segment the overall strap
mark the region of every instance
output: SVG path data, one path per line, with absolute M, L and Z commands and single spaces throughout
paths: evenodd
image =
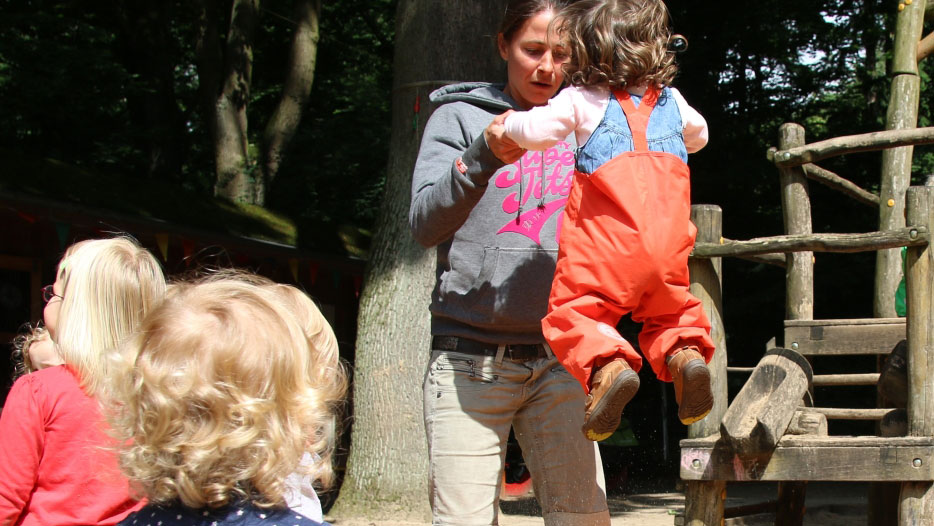
M 631 98 L 630 94 L 624 90 L 615 90 L 613 93 L 616 99 L 625 113 L 631 133 L 633 137 L 633 143 L 634 151 L 648 151 L 648 146 L 646 134 L 650 115 L 655 106 L 658 99 L 659 93 L 657 87 L 649 87 L 642 98 L 640 105 L 637 108 Z

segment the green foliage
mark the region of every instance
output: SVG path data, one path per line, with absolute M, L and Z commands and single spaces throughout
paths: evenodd
M 805 125 L 808 142 L 884 129 L 890 85 L 889 68 L 897 3 L 880 0 L 761 0 L 752 7 L 723 1 L 668 0 L 674 30 L 687 36 L 690 47 L 679 59 L 681 71 L 675 84 L 709 121 L 711 137 L 708 147 L 691 157 L 693 202 L 718 204 L 723 208 L 724 237 L 744 239 L 783 233 L 777 168 L 765 158 L 768 147 L 777 145 L 779 127 L 788 121 Z M 758 357 L 764 341 L 780 332 L 784 308 L 784 272 L 781 268 L 724 260 L 725 317 L 736 359 L 748 348 L 751 357 Z M 816 317 L 871 317 L 874 255 L 820 255 L 816 256 Z M 876 230 L 879 213 L 816 183 L 810 183 L 813 227 L 816 232 L 855 232 Z M 818 163 L 866 189 L 878 191 L 881 165 L 880 152 L 855 154 Z M 932 117 L 932 95 L 927 87 L 931 64 L 921 63 L 922 94 L 919 125 L 927 125 Z M 930 147 L 917 147 L 913 175 L 916 183 L 934 168 Z
M 126 129 L 126 100 L 116 95 L 126 90 L 132 78 L 117 62 L 112 52 L 115 36 L 98 25 L 97 17 L 80 2 L 42 3 L 8 0 L 0 3 L 0 63 L 0 96 L 4 109 L 0 114 L 0 144 L 37 155 L 61 158 L 83 165 L 115 165 L 137 153 L 122 137 Z
M 157 177 L 194 195 L 209 196 L 213 186 L 213 152 L 199 96 L 195 49 L 199 26 L 198 2 L 123 2 L 0 0 L 0 101 L 0 146 L 36 159 L 54 159 L 86 169 L 88 174 L 117 173 L 130 182 L 127 192 L 143 195 Z M 674 29 L 688 37 L 691 46 L 679 59 L 681 70 L 676 85 L 710 122 L 711 144 L 690 159 L 694 178 L 694 201 L 719 204 L 724 208 L 725 236 L 741 239 L 778 233 L 782 230 L 776 168 L 766 160 L 766 150 L 777 142 L 777 128 L 786 121 L 803 123 L 809 141 L 882 129 L 888 102 L 888 66 L 896 6 L 884 0 L 761 0 L 753 8 L 723 1 L 668 0 Z M 297 242 L 305 246 L 342 252 L 348 237 L 364 244 L 382 197 L 389 142 L 395 0 L 346 0 L 323 3 L 315 77 L 310 102 L 268 195 L 267 206 L 298 224 Z M 250 144 L 259 146 L 266 121 L 278 100 L 293 33 L 292 1 L 264 0 L 256 35 L 249 116 Z M 874 229 L 875 214 L 813 184 L 815 231 L 857 231 Z M 878 190 L 879 154 L 859 154 L 821 164 L 865 188 Z M 934 170 L 934 148 L 917 147 L 913 168 L 915 183 Z M 932 125 L 934 93 L 922 88 L 919 126 Z M 781 272 L 746 264 L 740 272 L 765 282 L 781 281 Z M 180 161 L 159 171 L 160 152 L 176 152 Z M 855 291 L 857 280 L 841 282 L 848 273 L 838 271 L 830 282 Z M 922 62 L 921 86 L 930 83 L 931 65 Z M 229 3 L 218 2 L 220 16 L 229 17 Z M 220 20 L 220 45 L 227 20 Z M 842 304 L 863 305 L 862 297 Z
M 269 196 L 271 206 L 288 213 L 312 231 L 323 229 L 335 230 L 338 225 L 347 224 L 369 227 L 374 222 L 385 178 L 390 132 L 390 112 L 395 0 L 344 0 L 340 3 L 324 2 L 321 24 L 321 37 L 314 83 L 308 108 L 303 118 L 303 125 L 296 136 Z
M 128 182 L 127 192 L 142 194 L 159 177 L 187 191 L 209 197 L 214 185 L 213 149 L 199 91 L 200 83 L 195 64 L 200 11 L 197 2 L 121 2 L 0 0 L 0 89 L 4 110 L 0 115 L 0 145 L 37 159 L 53 159 L 87 169 L 89 173 L 120 173 Z M 372 223 L 382 190 L 389 139 L 389 88 L 391 81 L 394 0 L 345 0 L 340 3 L 324 2 L 312 98 L 275 182 L 268 192 L 268 207 L 294 219 L 302 233 L 294 240 L 306 247 L 344 252 L 345 244 L 337 230 L 357 232 L 352 237 L 366 245 L 366 236 L 360 236 Z M 264 1 L 255 39 L 253 78 L 248 114 L 251 150 L 260 144 L 265 124 L 277 104 L 285 74 L 294 27 L 290 0 Z M 223 45 L 227 20 L 219 20 L 218 45 Z M 229 16 L 228 2 L 218 2 L 220 14 Z
M 32 198 L 53 198 L 87 210 L 105 210 L 127 216 L 163 221 L 168 225 L 199 229 L 225 234 L 266 240 L 289 245 L 296 244 L 297 232 L 293 221 L 287 217 L 256 206 L 231 203 L 222 199 L 208 198 L 193 192 L 181 190 L 173 183 L 161 181 L 150 181 L 143 192 L 135 181 L 123 174 L 89 170 L 56 160 L 35 158 L 0 148 L 6 169 L 0 172 L 0 192 L 20 194 Z

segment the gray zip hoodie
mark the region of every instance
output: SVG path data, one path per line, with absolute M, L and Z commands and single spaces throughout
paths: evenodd
M 463 337 L 494 343 L 543 343 L 540 321 L 546 312 L 557 252 L 557 233 L 573 178 L 574 156 L 573 136 L 544 152 L 528 152 L 518 161 L 507 166 L 494 156 L 482 134 L 496 115 L 519 106 L 497 86 L 485 83 L 466 83 L 442 87 L 428 97 L 437 107 L 426 125 L 414 171 L 409 221 L 414 237 L 426 247 L 437 246 L 437 280 L 431 301 L 432 334 Z

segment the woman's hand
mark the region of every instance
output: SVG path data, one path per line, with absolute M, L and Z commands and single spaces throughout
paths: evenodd
M 484 137 L 489 147 L 495 156 L 506 164 L 510 164 L 516 161 L 524 154 L 526 150 L 518 146 L 513 140 L 506 136 L 505 132 L 504 121 L 514 110 L 507 110 L 509 111 L 495 117 L 491 123 L 484 131 Z

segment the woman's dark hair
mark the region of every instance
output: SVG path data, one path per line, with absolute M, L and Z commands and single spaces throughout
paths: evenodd
M 509 0 L 505 9 L 501 24 L 498 32 L 503 35 L 504 39 L 509 42 L 517 31 L 522 27 L 525 22 L 534 17 L 541 12 L 550 10 L 557 14 L 561 9 L 567 5 L 568 0 Z

